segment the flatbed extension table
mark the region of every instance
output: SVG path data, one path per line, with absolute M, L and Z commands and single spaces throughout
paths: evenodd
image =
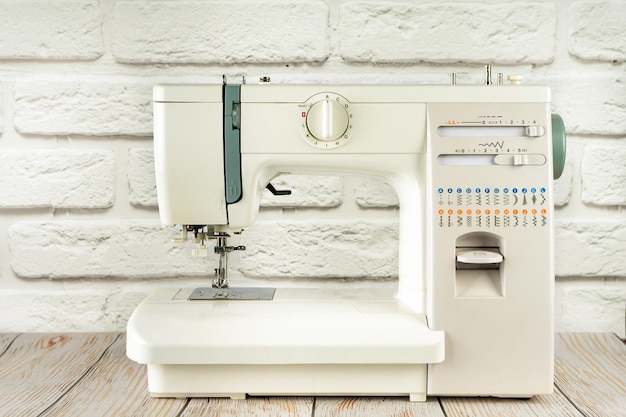
M 245 400 L 195 398 L 169 399 L 150 398 L 147 387 L 146 367 L 133 362 L 125 356 L 125 333 L 0 333 L 0 417 L 87 416 L 136 417 L 255 416 L 345 417 L 349 416 L 462 417 L 526 417 L 531 416 L 570 417 L 611 417 L 626 416 L 626 345 L 616 335 L 605 333 L 562 333 L 556 335 L 555 385 L 553 394 L 536 396 L 528 400 L 487 398 L 431 397 L 424 403 L 412 403 L 403 397 L 250 397 Z

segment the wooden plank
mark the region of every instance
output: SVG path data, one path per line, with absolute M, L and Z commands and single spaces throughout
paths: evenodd
M 556 391 L 551 395 L 543 395 L 535 396 L 529 399 L 472 398 L 456 397 L 446 398 L 442 397 L 440 400 L 447 417 L 500 417 L 504 416 L 509 417 L 584 417 L 567 399 L 562 393 Z
M 188 406 L 179 417 L 228 417 L 232 416 L 261 417 L 277 416 L 284 417 L 310 417 L 313 413 L 313 397 L 250 397 L 244 400 L 234 400 L 221 398 L 217 399 L 203 399 L 197 398 L 191 399 Z
M 119 337 L 107 351 L 99 362 L 89 370 L 71 390 L 41 416 L 56 416 L 73 417 L 84 416 L 113 417 L 138 417 L 142 416 L 151 417 L 172 417 L 177 416 L 187 403 L 188 399 L 159 398 L 150 397 L 147 385 L 146 366 L 135 363 L 126 357 L 126 339 L 125 334 Z
M 7 417 L 22 417 L 37 416 L 57 400 L 99 360 L 102 354 L 118 336 L 117 334 L 20 334 L 0 358 L 0 415 Z
M 18 335 L 17 333 L 0 333 L 0 356 L 4 355 L 4 354 L 10 345 L 15 339 Z
M 584 413 L 588 416 L 601 417 L 626 415 L 626 345 L 614 335 L 606 333 L 587 334 L 579 333 L 557 334 L 556 344 L 555 383 L 558 389 Z
M 430 398 L 425 402 L 409 402 L 407 397 L 339 397 L 337 398 L 320 398 L 316 399 L 315 408 L 315 417 L 341 417 L 360 416 L 383 417 L 445 417 L 437 398 Z

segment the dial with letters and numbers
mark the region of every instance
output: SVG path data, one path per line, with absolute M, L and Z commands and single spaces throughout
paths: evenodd
M 309 98 L 303 105 L 301 128 L 302 133 L 308 144 L 320 149 L 334 149 L 346 143 L 351 136 L 353 117 L 349 102 L 343 97 L 337 94 L 328 92 L 330 93 L 319 93 Z

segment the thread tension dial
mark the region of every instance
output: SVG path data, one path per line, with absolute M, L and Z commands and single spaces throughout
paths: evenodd
M 313 96 L 306 101 L 301 115 L 302 119 L 301 128 L 305 140 L 311 145 L 320 149 L 334 149 L 346 143 L 350 138 L 353 126 L 352 125 L 353 117 L 350 104 L 344 97 L 334 93 L 320 93 Z

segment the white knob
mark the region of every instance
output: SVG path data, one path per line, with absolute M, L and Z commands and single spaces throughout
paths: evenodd
M 512 74 L 507 76 L 507 80 L 513 85 L 520 85 L 523 79 L 523 75 L 516 74 Z
M 341 138 L 347 131 L 349 124 L 349 116 L 343 105 L 339 101 L 328 98 L 313 104 L 309 109 L 306 116 L 306 123 L 308 131 L 318 140 L 323 141 L 332 141 Z

